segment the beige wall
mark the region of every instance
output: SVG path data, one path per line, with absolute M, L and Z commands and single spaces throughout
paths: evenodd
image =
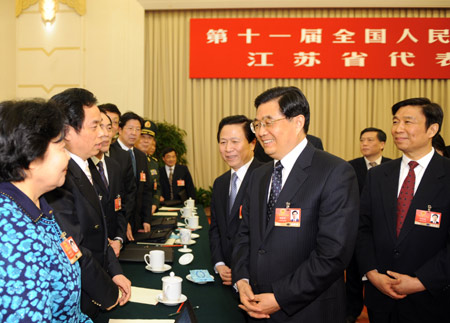
M 41 19 L 37 4 L 28 8 L 15 20 L 14 15 L 14 8 L 12 4 L 8 19 L 14 21 L 16 34 L 13 44 L 11 40 L 8 47 L 15 49 L 14 53 L 8 57 L 2 53 L 1 61 L 7 61 L 6 65 L 15 67 L 17 79 L 8 81 L 8 86 L 14 89 L 9 96 L 20 98 L 40 97 L 48 98 L 68 87 L 83 87 L 93 92 L 101 103 L 111 102 L 117 104 L 122 111 L 131 109 L 139 114 L 143 114 L 144 68 L 144 10 L 137 0 L 87 0 L 86 15 L 80 16 L 71 8 L 63 4 L 59 4 L 59 10 L 51 29 L 47 29 Z M 0 99 L 8 98 L 6 93 L 0 92 Z M 2 15 L 7 11 L 0 6 Z
M 16 21 L 14 15 L 14 1 L 10 0 L 5 1 L 0 1 L 0 79 L 0 100 L 9 99 L 13 99 L 15 96 L 15 85 L 16 71 L 15 67 L 16 31 Z

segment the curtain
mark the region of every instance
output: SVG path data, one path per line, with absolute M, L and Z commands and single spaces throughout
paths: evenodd
M 401 156 L 400 152 L 395 148 L 390 131 L 392 121 L 391 106 L 401 100 L 413 97 L 427 97 L 441 105 L 446 116 L 450 105 L 450 84 L 448 80 L 392 79 L 381 80 L 375 79 L 189 79 L 189 18 L 245 18 L 268 17 L 444 17 L 450 17 L 450 9 L 255 9 L 253 10 L 190 10 L 168 11 L 147 11 L 145 21 L 145 108 L 145 116 L 153 120 L 173 123 L 187 132 L 186 140 L 188 165 L 197 187 L 208 188 L 218 176 L 229 168 L 221 159 L 216 138 L 218 122 L 224 117 L 235 114 L 245 114 L 252 120 L 255 116 L 256 110 L 253 105 L 254 98 L 266 89 L 277 86 L 298 86 L 305 94 L 311 106 L 311 117 L 309 133 L 322 139 L 325 150 L 346 160 L 361 156 L 359 149 L 359 132 L 366 127 L 375 127 L 383 129 L 388 135 L 384 156 L 394 158 Z M 441 133 L 450 145 L 450 128 L 445 120 Z

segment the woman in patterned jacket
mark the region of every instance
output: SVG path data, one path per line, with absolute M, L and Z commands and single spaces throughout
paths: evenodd
M 38 100 L 15 102 L 10 101 L 0 103 L 0 322 L 92 322 L 80 309 L 80 295 L 81 285 L 80 268 L 68 239 L 64 235 L 54 218 L 52 211 L 42 195 L 64 183 L 69 157 L 64 147 L 64 117 L 58 106 Z M 62 249 L 67 245 L 66 252 Z

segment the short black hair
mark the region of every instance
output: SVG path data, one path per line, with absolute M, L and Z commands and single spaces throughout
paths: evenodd
M 165 155 L 171 152 L 175 152 L 176 156 L 177 155 L 176 150 L 172 147 L 168 147 L 164 148 L 161 152 L 161 156 L 164 157 L 165 157 Z
M 299 115 L 303 115 L 305 118 L 304 131 L 306 135 L 309 129 L 310 115 L 310 109 L 309 104 L 305 96 L 300 89 L 296 87 L 290 86 L 292 87 L 277 87 L 267 90 L 261 94 L 256 98 L 254 103 L 256 108 L 258 108 L 262 104 L 272 100 L 277 100 L 280 107 L 281 112 L 288 120 Z
M 248 143 L 250 143 L 256 138 L 254 133 L 251 131 L 250 124 L 252 121 L 245 116 L 243 115 L 232 115 L 234 116 L 229 116 L 222 119 L 219 124 L 218 129 L 217 136 L 217 140 L 219 143 L 220 139 L 220 133 L 222 129 L 225 125 L 240 124 L 242 125 Z
M 123 128 L 129 120 L 138 120 L 140 123 L 141 129 L 143 126 L 143 122 L 144 124 L 143 118 L 133 112 L 126 112 L 120 117 L 119 126 L 119 127 L 123 129 Z
M 104 110 L 111 113 L 115 113 L 118 114 L 119 118 L 121 117 L 121 113 L 117 106 L 115 104 L 109 103 L 105 103 L 107 104 L 102 104 L 97 107 L 101 108 L 100 107 L 104 109 Z
M 81 130 L 85 117 L 85 115 L 83 107 L 85 106 L 90 108 L 97 103 L 96 97 L 89 91 L 85 89 L 81 88 L 70 88 L 54 96 L 49 100 L 55 102 L 61 106 L 64 112 L 66 120 L 67 125 L 71 126 L 77 133 Z
M 51 141 L 56 138 L 61 142 L 64 138 L 64 124 L 65 118 L 62 110 L 58 105 L 53 102 L 47 102 L 40 99 L 35 100 L 15 101 L 6 101 L 0 103 L 0 182 L 22 181 L 26 178 L 25 170 L 28 170 L 31 162 L 39 158 L 43 158 Z
M 98 109 L 100 110 L 100 113 L 102 113 L 106 116 L 107 116 L 110 123 L 112 124 L 112 121 L 108 114 L 107 115 L 106 110 L 99 106 L 98 105 Z
M 387 138 L 387 137 L 386 133 L 382 130 L 377 128 L 372 127 L 368 127 L 368 128 L 363 129 L 360 134 L 360 139 L 364 133 L 369 132 L 377 132 L 377 137 L 380 142 L 386 142 Z
M 432 124 L 437 123 L 439 127 L 437 132 L 436 132 L 435 136 L 440 132 L 443 120 L 444 114 L 442 108 L 436 103 L 431 102 L 428 98 L 410 98 L 397 103 L 392 106 L 392 111 L 393 117 L 401 107 L 408 106 L 418 106 L 422 108 L 422 112 L 426 118 L 426 129 L 428 129 Z

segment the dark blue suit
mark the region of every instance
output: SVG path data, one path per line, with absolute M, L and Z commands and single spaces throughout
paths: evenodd
M 301 208 L 301 227 L 275 227 L 273 215 L 266 228 L 268 191 L 274 164 L 269 163 L 257 168 L 252 174 L 243 205 L 242 221 L 233 251 L 233 282 L 249 277 L 251 287 L 255 293 L 273 293 L 282 310 L 273 313 L 267 322 L 313 322 L 317 323 L 344 322 L 345 308 L 344 271 L 352 255 L 357 233 L 359 201 L 358 187 L 354 171 L 348 163 L 328 153 L 318 150 L 308 143 L 296 161 L 282 189 L 275 206 L 277 208 L 285 208 L 288 201 L 291 208 Z M 259 322 L 249 317 L 250 321 Z

